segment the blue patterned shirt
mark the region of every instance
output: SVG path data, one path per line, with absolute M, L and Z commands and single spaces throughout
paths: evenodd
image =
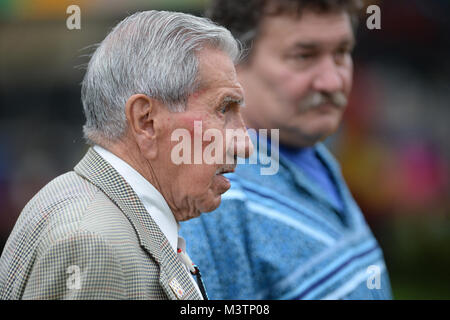
M 187 251 L 194 262 L 200 266 L 210 299 L 391 299 L 391 288 L 382 252 L 345 183 L 338 164 L 322 143 L 318 143 L 314 148 L 317 156 L 328 170 L 336 185 L 343 206 L 339 206 L 300 168 L 281 154 L 279 158 L 279 171 L 274 175 L 261 175 L 260 164 L 251 164 L 238 165 L 235 173 L 227 175 L 233 186 L 223 195 L 220 207 L 213 212 L 203 214 L 198 218 L 182 223 L 180 232 L 188 244 Z

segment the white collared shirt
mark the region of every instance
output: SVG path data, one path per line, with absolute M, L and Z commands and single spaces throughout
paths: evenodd
M 177 247 L 185 251 L 185 240 L 181 237 L 178 236 L 179 224 L 176 220 L 164 197 L 162 195 L 153 185 L 138 172 L 127 163 L 109 151 L 98 145 L 96 145 L 92 148 L 117 171 L 126 181 L 138 196 L 147 211 L 161 230 L 168 240 L 171 247 L 177 254 Z M 196 282 L 192 277 L 190 277 L 201 298 L 202 296 Z
M 139 173 L 127 163 L 109 151 L 95 144 L 94 150 L 108 162 L 112 165 L 113 168 L 122 176 L 135 192 L 143 204 L 145 208 L 159 227 L 168 240 L 175 253 L 177 250 L 179 225 L 174 216 L 166 201 L 159 191 L 147 180 Z

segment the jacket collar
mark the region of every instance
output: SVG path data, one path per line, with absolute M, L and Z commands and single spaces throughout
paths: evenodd
M 321 190 L 318 185 L 300 170 L 290 161 L 281 156 L 279 159 L 280 163 L 286 167 L 292 174 L 297 185 L 307 191 L 315 198 L 323 204 L 327 205 L 331 209 L 335 211 L 343 220 L 347 227 L 353 228 L 362 223 L 358 217 L 353 213 L 361 211 L 354 201 L 352 196 L 343 178 L 339 164 L 334 157 L 328 150 L 323 143 L 318 142 L 314 147 L 316 154 L 330 172 L 331 176 L 336 184 L 337 190 L 341 198 L 343 205 L 342 211 L 333 204 L 333 203 Z
M 280 165 L 284 166 L 292 175 L 296 185 L 304 190 L 319 201 L 334 211 L 343 218 L 348 227 L 353 227 L 357 224 L 363 223 L 352 214 L 355 210 L 359 212 L 361 211 L 354 201 L 349 190 L 345 183 L 341 173 L 340 167 L 334 157 L 321 142 L 317 143 L 314 147 L 317 156 L 321 159 L 325 166 L 329 171 L 337 186 L 338 192 L 341 197 L 343 204 L 343 211 L 336 207 L 323 193 L 316 183 L 308 177 L 289 160 L 279 153 L 276 148 L 270 152 L 266 149 L 270 146 L 263 143 L 259 143 L 257 135 L 250 135 L 252 141 L 258 148 L 259 157 L 264 157 L 269 154 L 273 161 L 278 161 Z M 269 163 L 268 159 L 263 159 L 262 163 Z M 255 153 L 251 156 L 256 156 Z
M 292 162 L 284 156 L 280 155 L 280 163 L 289 169 L 293 175 L 296 183 L 314 197 L 322 203 L 326 205 L 331 209 L 339 213 L 342 211 L 335 206 L 333 202 L 325 195 L 319 185 L 301 170 Z M 342 180 L 338 176 L 339 169 L 336 162 L 320 142 L 313 147 L 314 152 L 324 165 L 330 174 L 336 185 L 338 193 L 342 200 L 345 208 L 345 203 L 341 186 L 338 182 Z
M 141 245 L 153 258 L 160 265 L 160 284 L 169 298 L 173 299 L 177 299 L 169 284 L 174 278 L 180 284 L 184 292 L 182 296 L 183 299 L 200 299 L 200 298 L 184 266 L 179 260 L 176 254 L 171 247 L 168 240 L 154 221 L 136 194 L 119 173 L 96 152 L 90 147 L 83 159 L 78 163 L 74 169 L 76 173 L 85 178 L 100 189 L 115 203 L 128 219 L 135 229 Z

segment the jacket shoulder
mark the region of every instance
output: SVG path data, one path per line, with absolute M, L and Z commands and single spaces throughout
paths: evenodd
M 35 267 L 36 262 L 71 257 L 83 259 L 96 263 L 95 261 L 109 261 L 102 258 L 109 256 L 114 256 L 115 271 L 120 269 L 117 264 L 124 260 L 121 255 L 131 256 L 130 248 L 138 248 L 139 244 L 136 234 L 132 226 L 117 206 L 101 190 L 84 178 L 73 172 L 69 172 L 52 180 L 35 195 L 23 209 L 7 242 L 2 256 L 0 260 L 0 297 L 7 299 L 15 299 L 20 298 Z M 46 268 L 53 264 L 44 264 Z M 132 251 L 141 254 L 140 250 Z M 68 249 L 75 249 L 75 253 Z M 53 251 L 61 255 L 53 254 Z

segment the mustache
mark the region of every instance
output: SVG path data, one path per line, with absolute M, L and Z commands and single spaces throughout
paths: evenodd
M 334 105 L 339 108 L 345 107 L 347 105 L 348 101 L 347 97 L 342 91 L 338 91 L 330 93 L 320 92 L 315 91 L 309 94 L 300 102 L 299 107 L 299 111 L 306 111 L 320 106 L 324 104 L 328 104 L 329 103 Z

